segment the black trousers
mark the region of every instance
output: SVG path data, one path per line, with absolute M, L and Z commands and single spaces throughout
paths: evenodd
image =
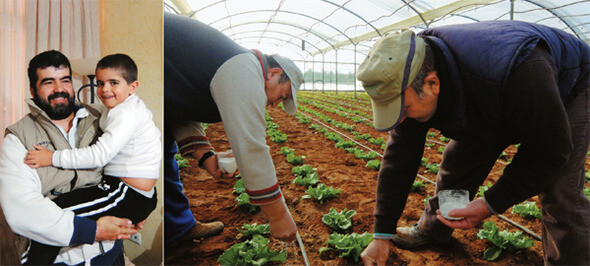
M 90 187 L 78 189 L 59 196 L 53 200 L 56 204 L 65 210 L 71 210 L 78 216 L 85 217 L 94 220 L 104 216 L 112 216 L 129 219 L 136 224 L 146 219 L 151 212 L 155 209 L 157 202 L 157 192 L 150 199 L 131 188 L 118 178 L 110 176 L 104 176 L 102 181 L 98 185 Z M 57 256 L 61 247 L 42 244 L 35 241 L 31 241 L 31 245 L 29 249 L 25 265 L 43 265 L 52 264 Z

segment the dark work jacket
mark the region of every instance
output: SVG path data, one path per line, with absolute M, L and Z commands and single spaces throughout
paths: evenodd
M 570 96 L 588 88 L 588 74 L 590 66 L 590 50 L 587 44 L 573 36 L 559 30 L 539 25 L 513 21 L 491 21 L 472 24 L 455 25 L 429 29 L 419 33 L 433 47 L 437 71 L 441 84 L 436 113 L 430 121 L 421 123 L 413 119 L 407 119 L 391 132 L 380 172 L 375 215 L 375 232 L 394 233 L 397 222 L 403 210 L 409 190 L 417 172 L 424 149 L 425 136 L 429 128 L 436 128 L 446 137 L 476 145 L 483 150 L 499 153 L 510 144 L 522 143 L 518 152 L 510 166 L 506 168 L 503 175 L 485 195 L 488 202 L 495 211 L 502 212 L 514 204 L 539 193 L 553 178 L 569 157 L 572 147 L 568 122 L 564 107 Z M 512 71 L 530 56 L 536 48 L 547 49 L 552 65 L 547 73 L 528 73 L 528 76 L 547 78 L 554 85 L 546 84 L 542 87 L 532 86 L 511 86 L 510 80 L 522 80 L 517 77 L 511 77 Z M 549 74 L 553 77 L 541 76 Z
M 182 121 L 194 121 L 212 123 L 222 121 L 216 104 L 211 95 L 210 88 L 210 82 L 221 65 L 231 58 L 239 54 L 251 52 L 249 50 L 241 46 L 214 28 L 195 20 L 182 16 L 165 12 L 164 17 L 164 90 L 165 118 L 166 124 Z

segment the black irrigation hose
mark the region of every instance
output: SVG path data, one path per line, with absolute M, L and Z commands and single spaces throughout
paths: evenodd
M 327 125 L 321 121 L 314 118 L 300 111 L 300 114 L 316 122 L 340 135 L 349 139 L 358 145 L 370 151 L 374 152 L 381 157 L 383 157 L 383 155 L 364 145 L 355 140 L 347 135 L 342 133 L 335 129 Z M 499 218 L 527 233 L 542 242 L 541 236 L 535 233 L 531 230 L 502 215 L 498 215 Z M 419 174 L 417 176 L 433 184 L 437 183 Z M 429 140 L 429 141 L 441 144 L 446 146 L 446 144 L 441 142 Z M 505 164 L 507 164 L 503 162 L 497 161 Z

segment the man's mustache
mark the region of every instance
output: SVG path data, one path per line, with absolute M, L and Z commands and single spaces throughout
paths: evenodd
M 64 92 L 57 92 L 59 93 L 50 94 L 52 95 L 48 96 L 48 100 L 51 101 L 53 99 L 60 97 L 65 97 L 63 98 L 69 99 L 70 95 L 68 93 Z

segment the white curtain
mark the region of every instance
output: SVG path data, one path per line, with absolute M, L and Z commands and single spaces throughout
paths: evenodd
M 28 112 L 23 99 L 31 97 L 29 91 L 29 84 L 26 69 L 31 58 L 37 54 L 52 49 L 60 51 L 70 59 L 96 58 L 100 56 L 98 10 L 98 0 L 1 0 L 0 5 L 1 10 L 0 37 L 0 84 L 2 93 L 0 99 L 2 115 L 0 121 L 1 136 L 0 145 L 4 135 L 4 131 L 7 126 L 17 121 Z M 83 85 L 84 76 L 73 74 L 75 91 Z
M 26 113 L 26 109 L 23 103 L 28 88 L 26 75 L 25 50 L 25 7 L 24 2 L 16 0 L 10 0 L 6 1 L 0 1 L 0 99 L 0 146 L 4 137 L 5 127 L 17 121 Z

